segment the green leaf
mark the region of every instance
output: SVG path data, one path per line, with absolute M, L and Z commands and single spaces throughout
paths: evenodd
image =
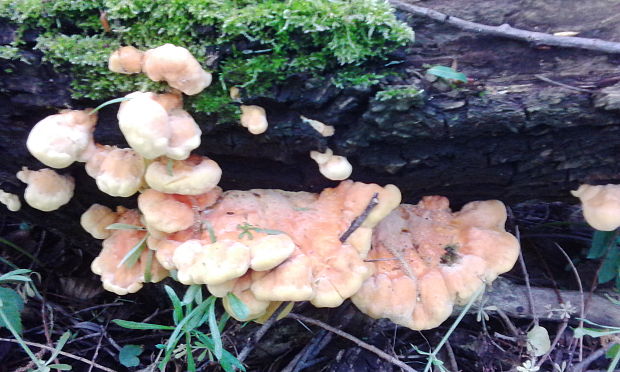
M 574 329 L 574 338 L 580 338 L 584 336 L 588 336 L 596 338 L 604 336 L 614 335 L 620 333 L 620 330 L 600 329 L 581 327 Z
M 212 301 L 208 309 L 208 321 L 209 327 L 214 344 L 214 348 L 213 350 L 214 354 L 218 360 L 221 359 L 223 350 L 221 336 L 215 314 L 215 301 Z
M 217 240 L 215 232 L 211 223 L 209 222 L 211 221 L 205 221 L 204 220 L 203 225 L 207 230 L 208 231 L 211 243 L 215 243 Z
M 191 346 L 191 340 L 192 342 L 191 333 L 187 331 L 185 333 L 186 338 L 187 356 L 187 370 L 191 372 L 195 372 L 196 370 L 196 365 L 195 360 L 193 354 L 193 350 Z
M 551 348 L 551 344 L 548 332 L 545 328 L 538 325 L 535 325 L 527 334 L 527 349 L 530 354 L 537 357 L 545 355 Z
M 431 74 L 444 79 L 449 80 L 455 80 L 460 81 L 466 83 L 468 80 L 465 74 L 456 71 L 450 67 L 444 66 L 433 66 L 427 70 L 427 73 Z
M 616 344 L 609 349 L 607 350 L 606 355 L 605 353 L 606 358 L 611 359 L 615 358 L 620 351 L 620 344 Z
M 152 276 L 152 263 L 154 254 L 154 250 L 148 249 L 147 254 L 145 267 L 144 278 L 144 282 L 147 283 L 151 282 Z
M 121 364 L 126 367 L 135 367 L 140 364 L 140 360 L 138 357 L 142 354 L 143 350 L 142 346 L 130 344 L 123 346 L 119 352 L 118 358 Z
M 618 276 L 618 270 L 620 267 L 620 249 L 616 247 L 611 247 L 608 252 L 606 256 L 602 263 L 599 273 L 598 280 L 599 283 L 605 283 L 612 280 Z
M 182 303 L 183 305 L 187 305 L 191 303 L 195 300 L 197 296 L 201 295 L 201 285 L 190 285 L 185 293 L 183 297 Z M 197 301 L 197 303 L 203 302 L 201 301 Z
M 104 229 L 111 230 L 139 230 L 144 231 L 148 230 L 145 227 L 127 224 L 119 223 L 114 223 L 109 225 Z
M 122 327 L 130 329 L 145 330 L 173 330 L 176 328 L 172 326 L 167 326 L 154 324 L 137 322 L 129 321 L 118 319 L 114 319 L 113 322 L 118 325 Z
M 606 253 L 612 244 L 615 233 L 614 231 L 600 231 L 596 230 L 593 234 L 591 246 L 586 257 L 590 259 L 595 259 L 603 257 Z
M 230 309 L 232 310 L 233 314 L 230 314 L 237 318 L 242 319 L 246 319 L 249 315 L 249 310 L 247 306 L 235 295 L 230 292 L 226 295 L 225 299 L 228 303 Z
M 189 321 L 193 318 L 198 314 L 202 314 L 205 310 L 209 304 L 209 301 L 205 301 L 193 310 L 182 319 L 174 329 L 166 345 L 166 351 L 172 351 L 175 347 L 181 337 L 181 333 L 188 321 Z
M 60 353 L 60 352 L 67 342 L 71 336 L 71 333 L 68 331 L 64 333 L 58 341 L 49 359 L 51 361 L 55 359 Z
M 175 324 L 179 324 L 179 323 L 183 317 L 183 305 L 181 301 L 172 288 L 165 284 L 164 288 L 173 305 L 173 319 Z
M 146 241 L 148 237 L 148 234 L 146 234 L 122 259 L 117 266 L 117 268 L 122 266 L 124 264 L 129 268 L 133 267 L 140 257 L 143 251 L 146 247 Z
M 22 299 L 17 292 L 10 288 L 0 287 L 0 309 L 5 315 L 12 328 L 18 333 L 22 333 L 21 312 L 23 310 L 24 304 Z M 0 327 L 7 327 L 7 324 L 0 318 Z
M 63 370 L 65 371 L 72 370 L 72 366 L 65 364 L 51 364 L 46 366 L 50 369 Z
M 130 97 L 122 97 L 120 98 L 116 98 L 105 102 L 93 109 L 90 114 L 91 115 L 95 113 L 104 107 L 108 106 L 108 105 L 120 102 L 127 101 L 133 99 Z

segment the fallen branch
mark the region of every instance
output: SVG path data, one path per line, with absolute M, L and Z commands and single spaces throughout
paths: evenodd
M 333 327 L 323 322 L 297 314 L 289 313 L 286 317 L 318 326 L 339 336 L 345 338 L 354 343 L 358 346 L 367 350 L 375 354 L 379 357 L 395 365 L 408 372 L 415 372 L 417 371 L 395 357 L 386 353 L 373 345 L 368 344 L 349 334 L 343 331 Z
M 249 337 L 246 344 L 237 357 L 237 358 L 241 363 L 248 357 L 250 353 L 255 347 L 258 342 L 277 321 L 280 314 L 280 312 L 283 307 L 281 304 L 273 313 L 251 337 Z
M 503 24 L 499 26 L 490 26 L 469 21 L 442 13 L 431 9 L 418 6 L 399 0 L 388 0 L 394 7 L 400 10 L 417 15 L 422 16 L 462 29 L 462 30 L 475 32 L 480 34 L 496 36 L 517 40 L 525 41 L 537 45 L 553 46 L 567 48 L 573 48 L 590 50 L 608 53 L 620 53 L 620 42 L 614 42 L 597 39 L 584 38 L 580 37 L 569 37 L 557 36 L 545 33 L 529 31 L 511 27 L 509 24 Z
M 340 242 L 344 243 L 362 224 L 366 219 L 372 210 L 379 202 L 378 197 L 378 193 L 374 193 L 369 203 L 365 209 L 362 214 L 355 218 L 348 229 L 342 234 L 340 238 L 339 237 Z

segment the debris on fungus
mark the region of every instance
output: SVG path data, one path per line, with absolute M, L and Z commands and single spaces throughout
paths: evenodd
M 52 211 L 57 209 L 69 202 L 73 195 L 75 185 L 73 177 L 60 175 L 53 170 L 46 168 L 36 171 L 29 170 L 27 167 L 23 167 L 16 175 L 19 180 L 27 184 L 24 197 L 28 205 L 36 209 L 43 211 Z
M 352 170 L 352 166 L 349 162 L 346 157 L 334 155 L 332 150 L 328 148 L 325 152 L 313 151 L 310 152 L 310 156 L 319 166 L 319 170 L 322 175 L 328 179 L 333 180 L 344 180 L 351 176 Z
M 264 133 L 268 127 L 268 123 L 265 110 L 262 107 L 254 105 L 240 105 L 241 113 L 240 121 L 243 127 L 246 127 L 250 133 L 255 135 Z
M 64 110 L 57 114 L 49 116 L 38 122 L 30 132 L 26 144 L 29 151 L 32 155 L 44 164 L 53 168 L 66 168 L 75 161 L 85 161 L 88 155 L 88 150 L 94 148 L 93 133 L 98 116 L 89 110 Z
M 153 257 L 153 252 L 146 247 L 145 242 L 147 232 L 142 229 L 115 229 L 103 242 L 103 247 L 100 253 L 91 264 L 91 270 L 96 274 L 100 275 L 104 289 L 120 295 L 137 292 L 145 282 L 158 282 L 167 276 L 168 272 Z M 115 221 L 120 224 L 135 226 L 141 226 L 139 212 L 135 210 L 126 210 Z
M 13 212 L 17 211 L 21 209 L 21 203 L 18 196 L 14 194 L 6 192 L 5 191 L 0 189 L 0 203 L 5 205 L 9 211 L 13 211 Z
M 187 49 L 171 44 L 165 44 L 161 46 L 150 50 L 145 53 L 142 67 L 142 71 L 153 81 L 166 81 L 170 86 L 179 90 L 188 95 L 193 95 L 197 94 L 210 85 L 212 78 L 211 74 L 202 69 L 201 65 Z
M 367 279 L 351 300 L 361 311 L 374 318 L 388 318 L 398 324 L 417 330 L 435 328 L 450 316 L 454 304 L 464 305 L 481 286 L 491 282 L 500 274 L 509 270 L 515 263 L 519 253 L 519 243 L 514 236 L 504 230 L 506 215 L 505 206 L 497 200 L 468 203 L 460 212 L 452 213 L 446 198 L 437 196 L 424 197 L 417 205 L 401 205 L 377 225 L 373 239 L 373 245 L 367 258 L 375 273 Z
M 108 67 L 110 71 L 123 74 L 136 74 L 141 72 L 144 54 L 143 52 L 132 46 L 122 46 L 111 54 L 108 61 Z
M 620 227 L 620 185 L 611 184 L 594 186 L 583 184 L 575 191 L 571 191 L 572 195 L 579 198 L 582 204 L 584 217 L 587 223 L 595 229 L 602 231 L 612 231 Z

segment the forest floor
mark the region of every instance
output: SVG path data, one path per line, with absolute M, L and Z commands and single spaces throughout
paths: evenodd
M 607 371 L 611 361 L 604 355 L 619 339 L 612 337 L 575 339 L 574 330 L 580 326 L 581 303 L 569 301 L 571 291 L 578 291 L 584 302 L 586 315 L 594 292 L 608 292 L 602 306 L 611 308 L 610 316 L 600 312 L 592 315 L 600 324 L 620 326 L 620 317 L 613 318 L 620 308 L 620 304 L 612 302 L 619 297 L 612 284 L 598 285 L 597 278 L 601 261 L 585 259 L 591 243 L 592 232 L 581 220 L 580 210 L 574 206 L 558 203 L 531 202 L 513 206 L 507 227 L 514 233 L 519 232 L 522 244 L 525 274 L 519 262 L 503 279 L 511 285 L 526 285 L 533 291 L 519 299 L 518 316 L 504 305 L 493 303 L 493 296 L 483 296 L 450 334 L 450 329 L 456 318 L 452 317 L 438 328 L 421 332 L 399 327 L 386 320 L 373 320 L 360 313 L 349 301 L 335 309 L 315 309 L 307 303 L 296 303 L 290 316 L 265 325 L 228 321 L 221 335 L 223 347 L 234 355 L 246 354 L 245 363 L 248 371 L 399 371 L 394 361 L 399 360 L 407 364 L 411 370 L 423 371 L 430 353 L 445 335 L 450 336 L 436 355 L 434 370 L 463 371 Z M 155 347 L 170 338 L 170 330 L 140 330 L 121 328 L 112 319 L 120 319 L 172 326 L 173 311 L 162 284 L 168 284 L 182 297 L 183 287 L 170 279 L 158 284 L 145 286 L 139 293 L 121 297 L 103 291 L 97 277 L 88 269 L 92 259 L 78 247 L 67 246 L 63 238 L 5 214 L 0 217 L 0 256 L 21 268 L 28 268 L 39 274 L 32 277 L 41 296 L 28 297 L 22 314 L 24 329 L 22 336 L 39 358 L 46 359 L 63 333 L 69 330 L 72 335 L 57 358 L 58 362 L 72 365 L 74 371 L 154 371 L 162 350 Z M 0 371 L 26 371 L 33 367 L 29 358 L 5 328 L 0 333 Z M 139 359 L 133 359 L 134 368 L 125 368 L 119 361 L 119 351 L 126 345 L 138 345 Z M 538 300 L 546 294 L 556 298 L 560 306 L 529 309 L 534 287 Z M 168 366 L 168 371 L 186 371 L 185 353 L 181 347 Z M 208 357 L 197 365 L 197 370 L 216 371 L 221 367 L 208 361 Z M 388 360 L 359 345 L 373 345 L 394 359 Z M 548 331 L 549 336 L 534 336 L 541 327 Z M 320 327 L 326 323 L 337 329 L 338 334 Z M 3 263 L 0 272 L 5 273 L 12 268 Z M 222 310 L 218 302 L 215 312 L 220 316 Z M 323 323 L 317 326 L 308 317 Z M 28 258 L 21 249 L 37 259 Z M 353 336 L 354 342 L 341 337 Z M 265 334 L 260 340 L 257 333 Z M 536 308 L 542 306 L 534 300 Z

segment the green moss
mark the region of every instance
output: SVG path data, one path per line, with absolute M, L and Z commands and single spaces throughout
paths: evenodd
M 362 70 L 365 63 L 383 58 L 397 47 L 407 44 L 413 39 L 413 31 L 397 19 L 389 5 L 381 0 L 115 0 L 0 0 L 0 17 L 9 18 L 19 27 L 13 47 L 23 46 L 20 34 L 29 29 L 43 30 L 37 41 L 37 48 L 44 52 L 46 60 L 60 67 L 69 69 L 74 78 L 72 86 L 74 98 L 85 97 L 93 99 L 109 99 L 133 90 L 162 90 L 165 86 L 151 82 L 141 75 L 119 75 L 107 71 L 107 59 L 110 53 L 120 45 L 133 45 L 144 50 L 169 42 L 188 48 L 206 68 L 212 70 L 219 81 L 218 94 L 202 94 L 192 99 L 192 105 L 197 111 L 212 113 L 223 109 L 228 115 L 232 107 L 226 91 L 219 87 L 242 86 L 249 95 L 258 94 L 300 72 L 321 76 L 353 68 Z M 362 73 L 356 77 L 343 75 L 339 84 L 375 84 L 378 77 Z M 110 29 L 106 32 L 100 19 L 102 11 Z
M 423 92 L 417 86 L 406 85 L 402 86 L 395 86 L 388 89 L 377 92 L 375 96 L 376 100 L 380 101 L 403 100 L 414 99 L 419 96 Z

